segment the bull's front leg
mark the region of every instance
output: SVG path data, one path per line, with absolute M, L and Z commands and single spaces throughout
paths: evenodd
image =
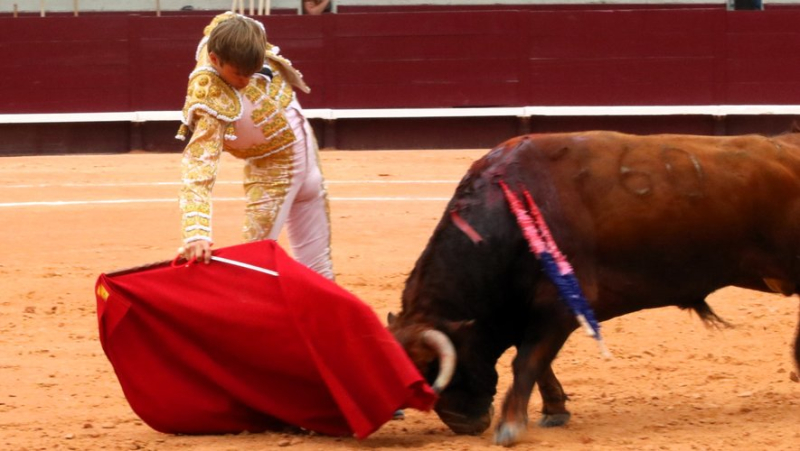
M 795 354 L 794 353 L 797 368 L 799 373 L 800 371 L 800 322 L 799 320 L 796 335 L 796 339 L 794 348 Z
M 519 441 L 526 430 L 528 419 L 527 411 L 530 398 L 535 382 L 541 378 L 545 380 L 556 379 L 550 367 L 553 360 L 569 335 L 568 333 L 558 333 L 554 332 L 543 335 L 548 338 L 531 343 L 526 342 L 518 348 L 518 352 L 513 362 L 513 370 L 514 378 L 513 383 L 506 396 L 504 401 L 500 419 L 495 432 L 494 443 L 503 446 L 510 446 Z M 547 387 L 552 390 L 552 384 Z
M 543 372 L 537 381 L 537 385 L 543 402 L 542 411 L 542 416 L 537 424 L 542 427 L 559 427 L 567 424 L 571 416 L 570 412 L 566 408 L 566 402 L 568 398 L 552 369 L 552 365 L 549 365 Z

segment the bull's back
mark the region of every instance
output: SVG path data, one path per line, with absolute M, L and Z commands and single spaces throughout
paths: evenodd
M 494 160 L 508 166 L 501 172 L 526 184 L 553 222 L 580 229 L 565 233 L 570 237 L 591 241 L 590 245 L 599 250 L 612 245 L 616 252 L 626 249 L 637 252 L 649 249 L 667 252 L 676 245 L 689 244 L 713 247 L 726 245 L 748 238 L 760 224 L 785 217 L 787 210 L 794 209 L 800 194 L 800 151 L 794 142 L 756 136 L 720 137 L 681 135 L 638 136 L 611 132 L 586 132 L 582 133 L 530 135 L 511 140 L 499 148 L 504 157 L 494 156 Z

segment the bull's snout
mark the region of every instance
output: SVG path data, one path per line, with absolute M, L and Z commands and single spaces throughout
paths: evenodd
M 475 416 L 466 415 L 466 414 L 438 406 L 435 410 L 441 419 L 454 433 L 462 435 L 480 435 L 490 427 L 494 413 L 494 408 L 490 405 L 488 409 L 482 414 Z

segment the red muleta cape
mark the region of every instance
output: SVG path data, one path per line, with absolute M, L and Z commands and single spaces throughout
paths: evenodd
M 167 262 L 99 276 L 96 288 L 100 340 L 133 411 L 155 430 L 167 433 L 202 434 L 252 432 L 282 427 L 286 423 L 324 434 L 366 437 L 391 418 L 398 408 L 430 409 L 437 397 L 369 306 L 347 291 L 293 260 L 273 241 L 262 241 L 216 250 L 214 255 L 279 272 L 277 277 L 221 262 L 173 267 Z

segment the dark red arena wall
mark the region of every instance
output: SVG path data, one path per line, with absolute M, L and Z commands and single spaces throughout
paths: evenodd
M 800 104 L 800 9 L 789 8 L 761 11 L 727 11 L 723 8 L 620 8 L 606 9 L 589 8 L 374 12 L 301 16 L 286 14 L 258 17 L 266 26 L 270 37 L 304 74 L 313 92 L 298 95 L 305 108 L 431 108 L 444 107 Z M 186 15 L 89 14 L 80 16 L 0 17 L 1 114 L 180 110 L 197 42 L 213 13 Z M 685 118 L 630 119 L 552 118 L 521 126 L 514 118 L 479 120 L 495 131 L 481 139 L 467 120 L 337 120 L 337 135 L 318 132 L 325 146 L 344 148 L 403 148 L 407 137 L 415 137 L 409 146 L 424 146 L 425 134 L 461 129 L 465 139 L 427 138 L 437 145 L 483 147 L 516 130 L 583 129 L 603 125 L 629 131 L 656 132 L 663 128 L 672 131 L 731 133 L 750 130 L 738 120 L 723 125 L 707 119 L 689 124 Z M 124 139 L 149 150 L 161 149 L 176 123 L 149 123 L 120 129 L 116 124 L 98 124 L 95 133 L 115 133 L 107 142 Z M 0 125 L 6 136 L 22 136 L 39 125 Z M 58 143 L 75 141 L 75 136 L 53 138 L 47 152 L 56 151 Z M 377 139 L 370 131 L 377 124 L 386 132 Z M 16 148 L 14 143 L 2 142 L 0 154 Z M 125 143 L 115 147 L 99 146 L 110 151 L 127 148 Z M 337 136 L 335 142 L 325 142 L 326 136 Z
M 302 72 L 313 89 L 311 95 L 300 95 L 306 108 L 359 108 L 588 105 L 800 104 L 800 16 L 800 10 L 746 11 L 695 9 L 422 12 L 375 14 L 333 14 L 315 17 L 284 15 L 262 17 L 271 38 Z M 3 56 L 0 113 L 41 113 L 173 110 L 181 108 L 187 76 L 192 69 L 195 46 L 210 15 L 185 16 L 113 15 L 109 16 L 0 18 L 0 52 Z

